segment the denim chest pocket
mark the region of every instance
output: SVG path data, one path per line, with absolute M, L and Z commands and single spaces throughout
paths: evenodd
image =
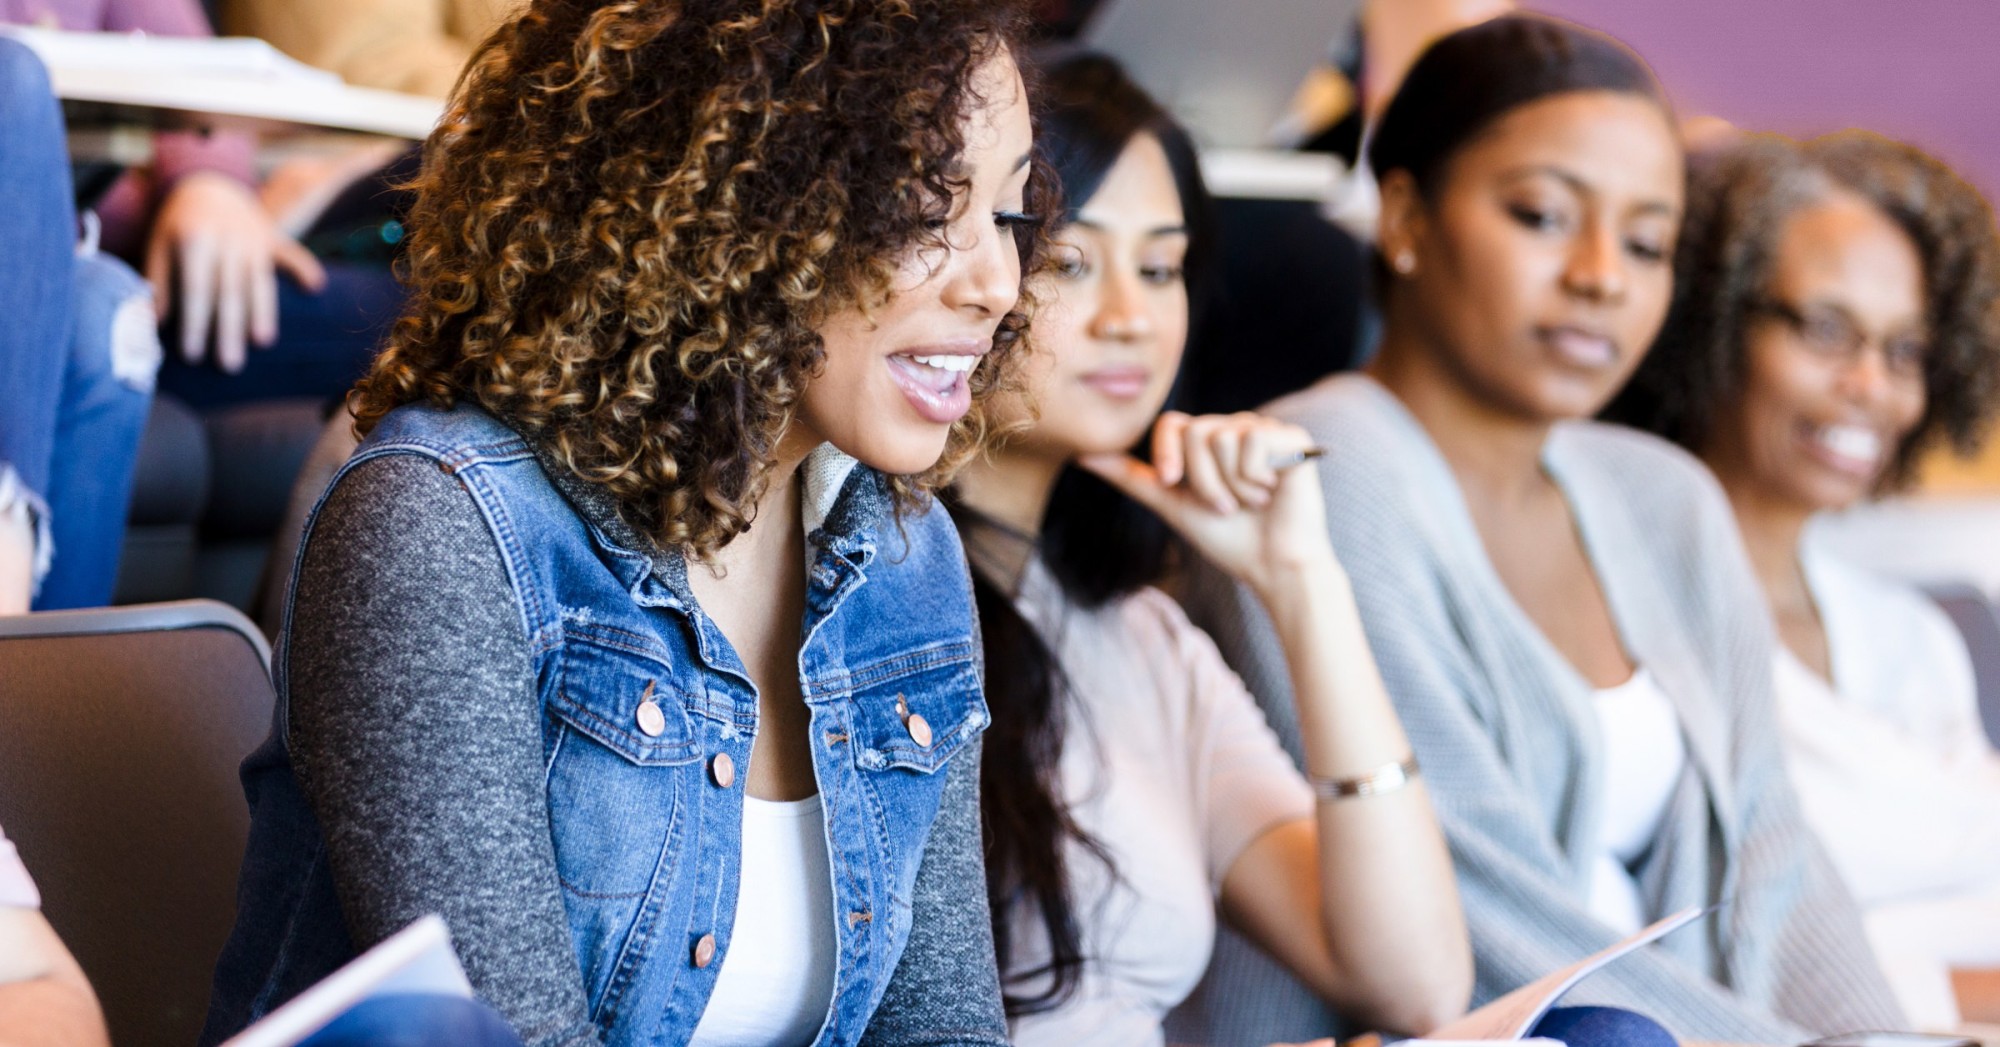
M 944 649 L 920 652 L 862 670 L 851 679 L 855 757 L 858 767 L 866 772 L 936 774 L 977 737 L 987 722 L 976 658 L 969 647 L 952 646 Z
M 883 852 L 890 934 L 897 937 L 907 931 L 914 882 L 952 763 L 966 759 L 988 721 L 976 656 L 968 644 L 917 653 L 857 673 L 850 682 L 851 724 L 859 786 L 888 850 Z
M 559 876 L 567 890 L 590 898 L 637 898 L 672 875 L 672 856 L 693 812 L 686 810 L 691 779 L 699 775 L 700 746 L 665 662 L 637 650 L 609 643 L 572 639 L 561 654 L 557 679 L 547 706 L 547 795 Z

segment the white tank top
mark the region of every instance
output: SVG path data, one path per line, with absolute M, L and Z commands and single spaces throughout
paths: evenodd
M 1623 933 L 1635 932 L 1650 921 L 1629 868 L 1652 844 L 1686 763 L 1686 751 L 1676 710 L 1648 671 L 1642 665 L 1626 683 L 1594 692 L 1592 701 L 1602 737 L 1604 774 L 1598 852 L 1593 858 L 1589 909 L 1601 920 Z
M 741 875 L 731 942 L 707 1006 L 689 1042 L 689 1047 L 802 1047 L 816 1038 L 830 1007 L 836 962 L 830 873 L 821 800 L 816 796 L 797 801 L 769 801 L 745 797 L 742 833 Z

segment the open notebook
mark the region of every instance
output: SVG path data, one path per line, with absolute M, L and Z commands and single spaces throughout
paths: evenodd
M 451 945 L 449 933 L 441 917 L 429 914 L 379 944 L 224 1043 L 221 1047 L 288 1047 L 312 1035 L 357 1004 L 372 997 L 399 994 L 435 994 L 470 998 L 474 993 Z
M 1421 1044 L 1521 1041 L 1566 992 L 1584 978 L 1621 957 L 1701 917 L 1714 908 L 1690 907 L 1660 920 L 1608 948 L 1517 989 L 1411 1043 Z

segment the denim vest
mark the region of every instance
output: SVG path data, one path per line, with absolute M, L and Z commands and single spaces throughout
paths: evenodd
M 531 646 L 543 728 L 547 794 L 557 869 L 592 1018 L 609 1045 L 680 1044 L 692 1034 L 729 953 L 739 876 L 745 773 L 758 720 L 758 695 L 731 646 L 691 597 L 679 558 L 655 560 L 591 522 L 554 486 L 527 441 L 482 411 L 408 406 L 387 416 L 345 467 L 382 455 L 411 454 L 433 460 L 476 500 L 502 553 Z M 807 589 L 799 665 L 832 875 L 836 965 L 830 1013 L 815 1044 L 854 1044 L 861 1038 L 909 939 L 913 889 L 949 763 L 988 723 L 968 570 L 953 527 L 938 507 L 896 518 L 883 477 L 823 447 L 807 464 Z M 277 666 L 280 706 L 273 738 L 244 765 L 255 821 L 240 892 L 238 925 L 220 966 L 207 1041 L 281 1003 L 352 955 L 317 826 L 286 756 L 285 657 L 281 646 Z

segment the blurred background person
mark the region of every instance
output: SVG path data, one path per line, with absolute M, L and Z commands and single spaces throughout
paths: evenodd
M 161 356 L 151 292 L 132 268 L 87 241 L 81 244 L 60 114 L 46 70 L 27 46 L 0 37 L 0 169 L 6 172 L 6 192 L 0 194 L 0 233 L 9 247 L 0 257 L 0 473 L 0 614 L 105 604 L 112 596 L 137 450 Z
M 250 345 L 269 346 L 278 338 L 280 272 L 309 292 L 322 288 L 326 273 L 312 255 L 278 228 L 259 203 L 254 184 L 254 139 L 241 132 L 168 131 L 154 135 L 154 161 L 115 183 L 94 209 L 101 219 L 103 248 L 140 263 L 174 321 L 175 343 L 190 363 L 208 357 L 212 345 L 215 365 L 229 372 L 242 370 Z M 162 36 L 204 37 L 212 34 L 204 13 L 193 0 L 0 0 L 0 22 L 77 31 L 141 32 Z
M 1476 1006 L 1604 946 L 1653 919 L 1692 905 L 1726 904 L 1711 918 L 1594 974 L 1572 997 L 1643 1009 L 1682 1038 L 1793 1044 L 1817 1032 L 1900 1027 L 1903 1018 L 1868 949 L 1856 907 L 1801 815 L 1784 774 L 1771 689 L 1773 648 L 1766 612 L 1722 495 L 1700 464 L 1663 440 L 1590 422 L 1637 367 L 1667 312 L 1685 176 L 1673 117 L 1658 85 L 1638 56 L 1603 35 L 1542 17 L 1511 15 L 1447 35 L 1418 58 L 1374 134 L 1371 158 L 1384 199 L 1378 247 L 1385 326 L 1380 351 L 1365 373 L 1332 378 L 1269 408 L 1310 431 L 1320 446 L 1330 527 L 1388 688 L 1425 766 L 1453 852 L 1477 962 Z M 1204 576 L 1192 597 L 1287 740 L 1296 741 L 1279 634 L 1240 589 Z M 1239 1024 L 1298 1013 L 1262 979 L 1211 971 L 1210 1016 L 1237 1043 Z
M 1187 135 L 1108 58 L 1085 54 L 1048 70 L 1041 138 L 1065 189 L 1069 217 L 1058 234 L 1053 273 L 1036 282 L 1036 351 L 1022 390 L 997 406 L 1005 442 L 960 475 L 954 508 L 974 563 L 993 716 L 983 782 L 991 903 L 1016 1044 L 1162 1044 L 1161 1020 L 1202 977 L 1219 911 L 1325 997 L 1380 1027 L 1418 1034 L 1461 1013 L 1470 988 L 1470 961 L 1447 853 L 1421 781 L 1405 775 L 1409 747 L 1374 669 L 1340 567 L 1327 544 L 1315 472 L 1271 464 L 1308 448 L 1303 431 L 1252 415 L 1159 415 L 1177 381 L 1189 330 L 1191 285 L 1208 275 L 1208 202 Z M 1285 755 L 1244 687 L 1171 599 L 1153 587 L 1168 566 L 1169 526 L 1194 549 L 1252 585 L 1285 626 L 1315 789 Z M 1357 780 L 1381 786 L 1380 796 L 1324 791 Z M 1125 456 L 1146 447 L 1155 466 Z
M 1678 255 L 1675 298 L 1658 344 L 1606 416 L 1654 431 L 1698 454 L 1722 482 L 1777 625 L 1776 690 L 1790 770 L 1804 809 L 1862 904 L 1879 958 L 1913 1021 L 1937 1029 L 1958 1024 L 1948 968 L 2000 966 L 2000 763 L 1979 720 L 1971 660 L 1958 629 L 1922 592 L 1863 570 L 1815 539 L 1814 518 L 1907 485 L 1919 460 L 1940 444 L 1969 455 L 1980 447 L 2000 395 L 2000 249 L 1991 212 L 1979 193 L 1939 161 L 1911 147 L 1854 131 L 1799 143 L 1770 135 L 1739 139 L 1698 163 Z

